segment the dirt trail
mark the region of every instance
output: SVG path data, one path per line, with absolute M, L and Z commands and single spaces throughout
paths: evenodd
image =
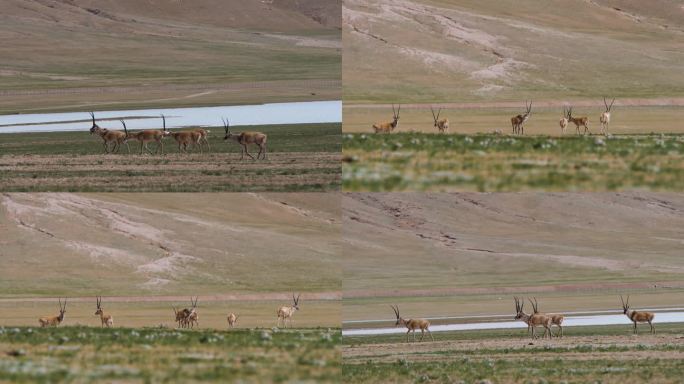
M 496 102 L 472 102 L 450 103 L 414 103 L 402 104 L 402 108 L 413 109 L 424 109 L 429 110 L 430 108 L 461 109 L 509 108 L 520 108 L 521 101 L 498 101 Z M 651 107 L 674 106 L 679 107 L 684 106 L 684 98 L 621 98 L 615 101 L 615 106 L 646 107 Z M 589 107 L 602 106 L 602 101 L 598 99 L 583 99 L 579 100 L 534 100 L 534 104 L 535 108 L 553 108 L 566 106 L 571 104 L 575 107 Z M 391 109 L 392 104 L 353 104 L 345 103 L 343 108 L 356 109 Z

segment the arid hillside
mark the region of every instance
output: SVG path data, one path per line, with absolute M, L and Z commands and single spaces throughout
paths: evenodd
M 339 252 L 339 200 L 328 194 L 135 194 L 4 194 L 0 196 L 0 261 L 0 291 L 4 297 L 30 296 L 81 295 L 90 296 L 97 292 L 104 296 L 143 295 L 187 295 L 191 290 L 195 295 L 264 294 L 275 292 L 334 292 L 340 289 Z
M 684 243 L 684 197 L 676 194 L 626 193 L 577 194 L 573 193 L 552 194 L 520 193 L 470 194 L 375 193 L 371 194 L 346 194 L 343 200 L 344 266 L 345 298 L 381 295 L 403 295 L 458 292 L 465 293 L 506 292 L 508 288 L 545 292 L 581 290 L 598 290 L 611 285 L 642 287 L 669 281 L 683 281 L 684 263 L 681 257 L 681 247 Z
M 353 103 L 495 101 L 499 100 L 596 98 L 603 96 L 648 98 L 681 95 L 684 85 L 680 64 L 684 59 L 684 9 L 681 1 L 665 0 L 644 1 L 626 0 L 503 0 L 376 0 L 345 0 L 343 11 L 343 34 L 345 49 L 343 68 L 345 100 Z

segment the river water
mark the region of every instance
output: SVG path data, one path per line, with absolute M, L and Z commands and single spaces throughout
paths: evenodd
M 222 126 L 221 118 L 227 118 L 232 126 L 264 125 L 273 124 L 337 123 L 342 121 L 342 102 L 338 101 L 327 101 L 276 103 L 253 105 L 151 109 L 108 111 L 94 111 L 97 119 L 126 118 L 126 123 L 129 130 L 162 128 L 161 113 L 166 116 L 167 128 L 175 128 L 191 126 Z M 29 114 L 6 115 L 0 117 L 0 133 L 72 131 L 86 131 L 91 128 L 90 115 L 86 112 L 69 112 L 65 113 Z M 123 129 L 118 121 L 104 121 L 97 124 L 104 128 Z
M 527 328 L 527 325 L 520 321 L 512 320 L 513 315 L 510 315 L 511 320 L 488 322 L 477 322 L 439 325 L 430 325 L 431 332 L 450 331 L 460 331 L 475 330 L 498 329 Z M 598 325 L 631 325 L 632 323 L 623 313 L 615 314 L 591 315 L 565 316 L 563 323 L 563 327 Z M 353 329 L 343 330 L 343 336 L 364 336 L 390 334 L 398 334 L 407 332 L 405 327 L 393 327 L 391 328 Z M 659 312 L 655 311 L 654 325 L 657 327 L 657 323 L 673 323 L 684 322 L 684 311 Z M 641 325 L 647 329 L 649 325 Z

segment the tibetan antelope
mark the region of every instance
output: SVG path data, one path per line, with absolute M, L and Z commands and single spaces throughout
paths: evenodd
M 111 315 L 107 314 L 105 315 L 101 306 L 102 298 L 99 296 L 96 297 L 97 303 L 97 309 L 94 315 L 99 315 L 101 320 L 101 327 L 105 327 L 105 326 L 109 328 L 113 326 L 113 318 Z
M 59 325 L 64 319 L 65 314 L 66 310 L 67 298 L 64 303 L 62 307 L 61 299 L 59 299 L 59 308 L 60 308 L 58 316 L 47 317 L 43 317 L 39 318 L 39 322 L 41 327 L 46 327 L 51 326 L 55 327 Z
M 186 319 L 189 314 L 184 312 L 186 310 L 178 310 L 176 307 L 172 306 L 175 316 L 175 320 L 177 323 L 179 328 L 185 328 L 186 324 Z
M 580 132 L 580 126 L 583 126 L 585 128 L 584 133 L 585 135 L 588 131 L 588 117 L 584 116 L 585 117 L 580 117 L 578 118 L 572 117 L 572 107 L 570 107 L 567 114 L 567 118 L 569 122 L 571 122 L 576 125 L 577 133 L 579 136 Z
M 565 107 L 563 107 L 563 116 L 560 120 L 559 123 L 561 130 L 562 135 L 566 134 L 565 133 L 566 128 L 568 124 L 568 117 L 567 108 Z
M 103 140 L 103 144 L 105 153 L 110 153 L 110 148 L 109 146 L 111 142 L 114 145 L 111 148 L 111 153 L 118 153 L 121 144 L 124 143 L 126 144 L 128 149 L 128 153 L 130 153 L 130 147 L 126 140 L 126 136 L 125 132 L 117 131 L 99 127 L 95 121 L 94 113 L 90 112 L 92 120 L 92 126 L 90 130 L 90 134 L 97 133 Z
M 237 321 L 239 317 L 240 316 L 233 313 L 230 313 L 227 317 L 227 321 L 230 328 L 233 328 L 237 323 Z
M 240 160 L 243 160 L 245 153 L 253 160 L 256 159 L 248 152 L 247 148 L 248 144 L 256 144 L 259 148 L 259 152 L 256 158 L 258 160 L 263 152 L 263 159 L 266 159 L 266 149 L 267 135 L 260 132 L 253 132 L 231 133 L 229 130 L 229 120 L 223 119 L 225 131 L 224 141 L 230 139 L 235 141 L 242 146 L 241 156 Z
M 513 131 L 513 134 L 520 134 L 524 135 L 524 123 L 528 120 L 531 113 L 532 103 L 530 100 L 529 106 L 526 101 L 526 110 L 524 114 L 520 114 L 511 118 L 511 122 Z
M 564 315 L 558 314 L 544 314 L 547 316 L 551 318 L 551 326 L 555 325 L 559 328 L 559 332 L 555 335 L 558 337 L 558 336 L 562 337 L 563 336 L 563 332 L 562 323 L 564 319 Z M 536 297 L 534 299 L 534 304 L 530 299 L 530 302 L 533 306 L 533 310 L 534 314 L 538 314 L 538 303 Z
M 435 114 L 433 109 L 431 106 L 431 110 L 433 117 L 434 123 L 434 127 L 438 129 L 440 133 L 448 133 L 449 125 L 448 117 L 440 120 L 439 116 L 441 112 L 441 108 L 440 107 L 436 115 Z
M 201 128 L 197 128 L 193 130 L 199 134 L 198 144 L 200 147 L 200 151 L 202 148 L 202 143 L 206 144 L 207 148 L 207 150 L 210 150 L 210 145 L 208 141 L 208 135 L 210 132 L 210 130 L 206 130 Z
M 521 300 L 516 297 L 515 299 L 516 307 L 516 315 L 515 319 L 525 322 L 532 331 L 532 338 L 535 338 L 536 328 L 538 326 L 543 326 L 545 329 L 544 333 L 541 338 L 544 338 L 548 334 L 550 339 L 553 336 L 550 328 L 551 326 L 551 318 L 547 315 L 536 313 L 530 314 L 526 314 L 523 309 L 524 309 L 524 300 Z M 530 301 L 534 307 L 534 305 L 531 300 Z
M 202 135 L 198 130 L 187 131 L 171 132 L 166 130 L 165 120 L 165 116 L 162 114 L 161 116 L 163 120 L 163 128 L 164 136 L 169 136 L 173 137 L 178 144 L 179 153 L 183 152 L 187 153 L 188 144 L 192 144 L 194 148 L 194 146 L 199 146 L 200 152 L 202 152 L 202 147 L 200 142 Z
M 603 99 L 605 107 L 606 110 L 602 113 L 600 117 L 601 129 L 601 133 L 605 135 L 607 134 L 607 127 L 610 122 L 611 114 L 611 110 L 615 99 L 614 97 L 609 106 L 608 104 L 605 97 Z
M 641 311 L 634 311 L 630 310 L 629 301 L 629 295 L 626 302 L 624 301 L 622 296 L 620 296 L 622 302 L 623 312 L 634 324 L 633 334 L 638 334 L 637 323 L 642 323 L 646 322 L 650 325 L 650 329 L 651 333 L 655 334 L 656 332 L 655 328 L 652 323 L 654 318 L 655 314 L 651 312 Z
M 151 155 L 152 152 L 147 146 L 148 143 L 153 141 L 157 143 L 157 148 L 155 154 L 161 152 L 163 156 L 163 138 L 167 135 L 165 125 L 163 130 L 145 130 L 137 132 L 132 133 L 128 133 L 124 122 L 121 120 L 125 130 L 126 136 L 127 141 L 132 139 L 140 142 L 140 155 L 144 154 L 143 153 L 143 149 L 147 150 Z
M 393 118 L 392 122 L 388 122 L 378 123 L 373 124 L 373 128 L 376 134 L 379 133 L 390 133 L 398 127 L 399 114 L 401 106 L 400 104 L 398 108 L 395 112 L 395 107 L 392 103 L 393 114 Z
M 292 327 L 293 316 L 295 312 L 299 310 L 299 306 L 298 306 L 300 294 L 295 298 L 294 292 L 292 295 L 293 301 L 293 306 L 284 306 L 280 307 L 277 311 L 277 327 L 280 326 L 281 319 L 284 327 L 286 327 L 286 321 L 289 320 L 290 322 L 290 327 Z
M 194 302 L 191 296 L 191 302 L 192 306 L 191 309 L 187 309 L 187 308 L 183 310 L 186 315 L 185 321 L 187 326 L 191 327 L 189 328 L 194 328 L 195 325 L 199 326 L 199 316 L 197 310 L 197 305 L 198 297 L 195 297 Z
M 421 337 L 420 341 L 423 341 L 425 331 L 427 331 L 432 341 L 435 341 L 429 329 L 430 323 L 428 320 L 422 319 L 410 319 L 406 320 L 401 317 L 398 306 L 391 306 L 395 313 L 396 319 L 395 327 L 396 326 L 402 325 L 408 328 L 406 335 L 406 342 L 409 342 L 409 333 L 413 332 L 413 340 L 415 343 L 415 333 L 416 329 L 421 329 Z

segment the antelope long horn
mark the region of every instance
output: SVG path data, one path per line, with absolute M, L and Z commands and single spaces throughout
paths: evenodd
M 161 114 L 161 116 L 163 120 L 163 131 L 166 131 L 165 117 L 164 114 Z
M 95 124 L 95 121 L 94 112 L 89 112 L 89 113 L 91 116 L 93 124 Z
M 434 120 L 436 121 L 438 119 L 435 117 L 434 110 L 432 107 L 433 106 L 429 107 L 431 108 L 431 112 Z
M 609 107 L 609 111 L 611 110 L 615 100 L 615 98 L 613 98 L 611 103 Z

